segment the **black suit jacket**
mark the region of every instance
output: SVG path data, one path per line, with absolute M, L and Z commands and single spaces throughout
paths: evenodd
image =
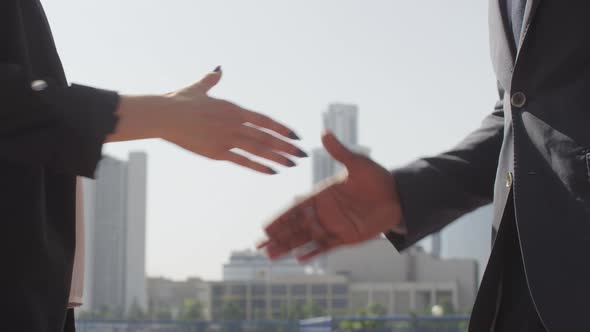
M 586 0 L 528 0 L 519 52 L 514 48 L 499 5 L 501 0 L 490 0 L 491 55 L 498 82 L 500 99 L 493 113 L 484 120 L 483 125 L 452 150 L 434 157 L 422 159 L 393 172 L 401 195 L 404 214 L 409 232 L 407 236 L 387 235 L 398 249 L 403 250 L 425 236 L 440 229 L 458 217 L 482 205 L 493 201 L 495 214 L 494 227 L 499 226 L 509 192 L 513 190 L 517 225 L 527 278 L 533 300 L 544 323 L 550 331 L 590 331 L 590 321 L 587 317 L 590 310 L 590 152 L 590 3 Z M 457 87 L 457 97 L 461 98 L 461 88 Z
M 75 240 L 75 175 L 92 176 L 101 154 L 101 147 L 106 135 L 112 131 L 116 122 L 115 111 L 118 101 L 117 93 L 76 85 L 68 86 L 43 12 L 38 0 L 1 0 L 0 5 L 0 218 L 1 222 L 0 243 L 0 259 L 3 268 L 0 277 L 2 293 L 0 297 L 0 323 L 3 331 L 54 332 L 63 330 L 72 269 Z

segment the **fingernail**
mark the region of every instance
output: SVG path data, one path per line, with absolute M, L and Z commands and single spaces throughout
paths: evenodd
M 212 71 L 218 73 L 219 71 L 220 73 L 222 69 L 221 66 L 218 66 Z
M 291 160 L 289 160 L 287 164 L 288 167 L 295 167 L 296 165 L 296 163 Z
M 289 137 L 292 139 L 297 140 L 301 140 L 300 138 L 295 132 L 291 131 L 289 134 Z
M 267 169 L 268 174 L 273 175 L 275 175 L 279 173 L 273 169 L 269 167 Z
M 296 153 L 296 155 L 302 158 L 307 158 L 308 156 L 309 155 L 305 152 L 299 149 Z
M 266 241 L 262 241 L 258 244 L 257 245 L 257 249 L 260 250 L 265 249 L 263 248 L 268 247 L 271 242 L 270 240 L 264 240 Z

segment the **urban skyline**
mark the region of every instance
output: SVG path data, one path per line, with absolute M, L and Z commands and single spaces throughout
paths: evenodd
M 236 304 L 238 319 L 284 319 L 289 311 L 307 304 L 315 306 L 317 314 L 342 315 L 353 315 L 376 305 L 389 315 L 429 311 L 432 306 L 440 305 L 453 312 L 467 312 L 473 304 L 479 283 L 480 269 L 476 258 L 442 259 L 443 237 L 440 232 L 432 241 L 439 241 L 428 254 L 419 245 L 399 254 L 385 238 L 379 238 L 358 246 L 340 248 L 314 260 L 308 265 L 302 265 L 292 257 L 287 257 L 275 262 L 268 260 L 262 252 L 250 250 L 232 251 L 227 262 L 222 265 L 222 279 L 218 281 L 205 281 L 197 277 L 177 282 L 162 277 L 150 278 L 150 303 L 155 307 L 150 311 L 157 311 L 163 308 L 179 312 L 188 294 L 196 294 L 194 299 L 204 304 L 205 319 L 222 319 L 227 304 Z M 325 128 L 333 132 L 348 148 L 369 155 L 370 149 L 359 145 L 358 121 L 359 107 L 352 104 L 333 103 L 322 115 Z M 321 148 L 316 148 L 312 156 L 312 181 L 315 185 L 341 171 L 341 167 Z M 191 285 L 193 289 L 184 294 L 177 289 L 186 289 Z
M 456 6 L 433 0 L 423 2 L 331 0 L 321 1 L 305 0 L 279 3 L 271 0 L 259 0 L 254 7 L 249 2 L 231 1 L 95 1 L 43 1 L 69 81 L 118 91 L 123 94 L 164 93 L 194 82 L 218 65 L 223 65 L 224 77 L 211 94 L 268 115 L 292 127 L 302 139 L 300 145 L 308 152 L 319 146 L 322 127 L 318 114 L 331 101 L 353 102 L 362 108 L 362 120 L 359 126 L 363 145 L 371 146 L 371 157 L 388 169 L 402 166 L 418 157 L 436 154 L 453 146 L 479 125 L 483 118 L 491 112 L 497 99 L 496 82 L 489 59 L 487 2 L 460 0 Z M 296 196 L 310 191 L 311 160 L 299 160 L 299 166 L 272 177 L 264 177 L 228 164 L 197 157 L 160 140 L 106 144 L 104 153 L 123 160 L 131 151 L 144 150 L 150 156 L 148 206 L 148 254 L 147 269 L 150 275 L 165 275 L 178 280 L 197 273 L 211 279 L 222 277 L 219 267 L 233 247 L 248 248 L 261 238 L 263 225 Z M 416 26 L 416 17 L 430 23 Z M 105 18 L 109 16 L 109 24 L 98 30 Z M 455 98 L 459 86 L 461 98 Z
M 144 312 L 164 308 L 174 302 L 178 311 L 178 300 L 148 298 L 149 288 L 158 287 L 160 293 L 170 293 L 174 289 L 184 289 L 188 294 L 175 293 L 175 299 L 195 297 L 205 305 L 205 311 L 210 319 L 220 314 L 220 299 L 216 299 L 215 287 L 225 289 L 232 295 L 232 285 L 245 285 L 246 289 L 253 283 L 280 285 L 286 289 L 310 282 L 345 284 L 350 293 L 346 299 L 305 297 L 306 301 L 318 301 L 321 307 L 331 312 L 335 309 L 351 314 L 356 310 L 375 304 L 383 306 L 390 314 L 421 310 L 443 298 L 455 308 L 468 309 L 475 298 L 481 270 L 477 263 L 471 267 L 470 259 L 482 259 L 464 245 L 449 242 L 461 242 L 455 237 L 465 230 L 463 226 L 434 238 L 429 255 L 418 246 L 400 254 L 385 239 L 378 239 L 355 248 L 342 248 L 316 259 L 309 265 L 301 265 L 291 256 L 277 262 L 271 262 L 260 252 L 249 250 L 233 251 L 223 269 L 221 281 L 204 281 L 197 276 L 178 283 L 163 277 L 152 278 L 149 286 L 145 270 L 146 250 L 145 240 L 146 232 L 147 154 L 140 152 L 130 153 L 128 162 L 106 156 L 100 163 L 96 181 L 84 180 L 85 210 L 89 248 L 86 252 L 86 289 L 85 304 L 81 311 L 96 312 L 106 308 L 128 312 L 133 306 Z M 369 155 L 370 149 L 359 144 L 358 121 L 359 107 L 352 104 L 333 103 L 322 115 L 324 126 L 333 132 L 350 148 Z M 337 174 L 342 168 L 323 149 L 317 148 L 313 156 L 313 182 L 317 184 L 326 178 Z M 272 318 L 279 314 L 268 301 L 261 307 L 262 299 L 251 299 L 245 312 L 246 318 Z M 302 304 L 303 298 L 289 298 L 272 300 Z M 469 242 L 472 249 L 481 245 L 482 241 Z M 444 260 L 443 255 L 446 259 L 459 257 L 464 260 Z M 266 309 L 262 317 L 254 313 Z M 475 220 L 468 223 L 472 229 Z M 436 295 L 439 291 L 447 295 Z
M 159 277 L 149 279 L 150 312 L 181 312 L 187 301 L 197 301 L 202 305 L 203 319 L 226 319 L 228 305 L 234 307 L 238 319 L 254 320 L 267 319 L 286 319 L 289 314 L 311 304 L 317 315 L 355 315 L 376 306 L 387 315 L 429 312 L 434 305 L 443 306 L 447 313 L 467 313 L 474 303 L 479 278 L 477 262 L 472 259 L 441 259 L 415 247 L 401 254 L 397 253 L 386 239 L 379 238 L 357 246 L 339 249 L 326 255 L 325 270 L 305 269 L 293 258 L 271 263 L 261 252 L 243 251 L 234 251 L 223 266 L 224 279 L 215 281 L 208 281 L 195 277 L 180 281 Z

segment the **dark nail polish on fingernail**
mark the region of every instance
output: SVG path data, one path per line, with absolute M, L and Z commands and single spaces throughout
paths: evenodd
M 296 140 L 300 140 L 300 137 L 294 132 L 290 132 L 289 135 L 290 138 Z
M 221 66 L 217 66 L 214 70 L 213 72 L 221 72 Z
M 278 172 L 271 168 L 267 168 L 267 170 L 268 174 L 273 175 L 279 174 L 278 173 Z
M 289 168 L 290 167 L 295 167 L 296 165 L 296 163 L 291 160 L 289 160 L 287 164 Z
M 298 150 L 296 154 L 298 154 L 296 155 L 302 158 L 307 158 L 308 156 L 309 155 L 305 152 L 301 150 Z

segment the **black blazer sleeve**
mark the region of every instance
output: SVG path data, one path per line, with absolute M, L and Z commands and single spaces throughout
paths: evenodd
M 502 109 L 504 92 L 500 89 L 500 100 L 496 106 L 495 111 L 484 120 L 480 128 L 466 137 L 461 143 L 451 150 L 434 157 L 420 159 L 402 168 L 397 169 L 392 172 L 400 195 L 403 214 L 407 230 L 406 236 L 391 232 L 385 235 L 399 251 L 404 250 L 426 236 L 439 230 L 462 215 L 491 202 L 493 198 L 493 190 L 499 156 L 503 140 L 504 126 L 504 118 Z
M 24 164 L 46 166 L 61 172 L 90 177 L 94 175 L 97 164 L 101 157 L 101 149 L 107 135 L 113 131 L 117 121 L 115 113 L 119 99 L 118 93 L 77 85 L 65 87 L 59 86 L 48 80 L 48 87 L 40 91 L 34 91 L 21 66 L 7 63 L 0 63 L 0 159 Z

